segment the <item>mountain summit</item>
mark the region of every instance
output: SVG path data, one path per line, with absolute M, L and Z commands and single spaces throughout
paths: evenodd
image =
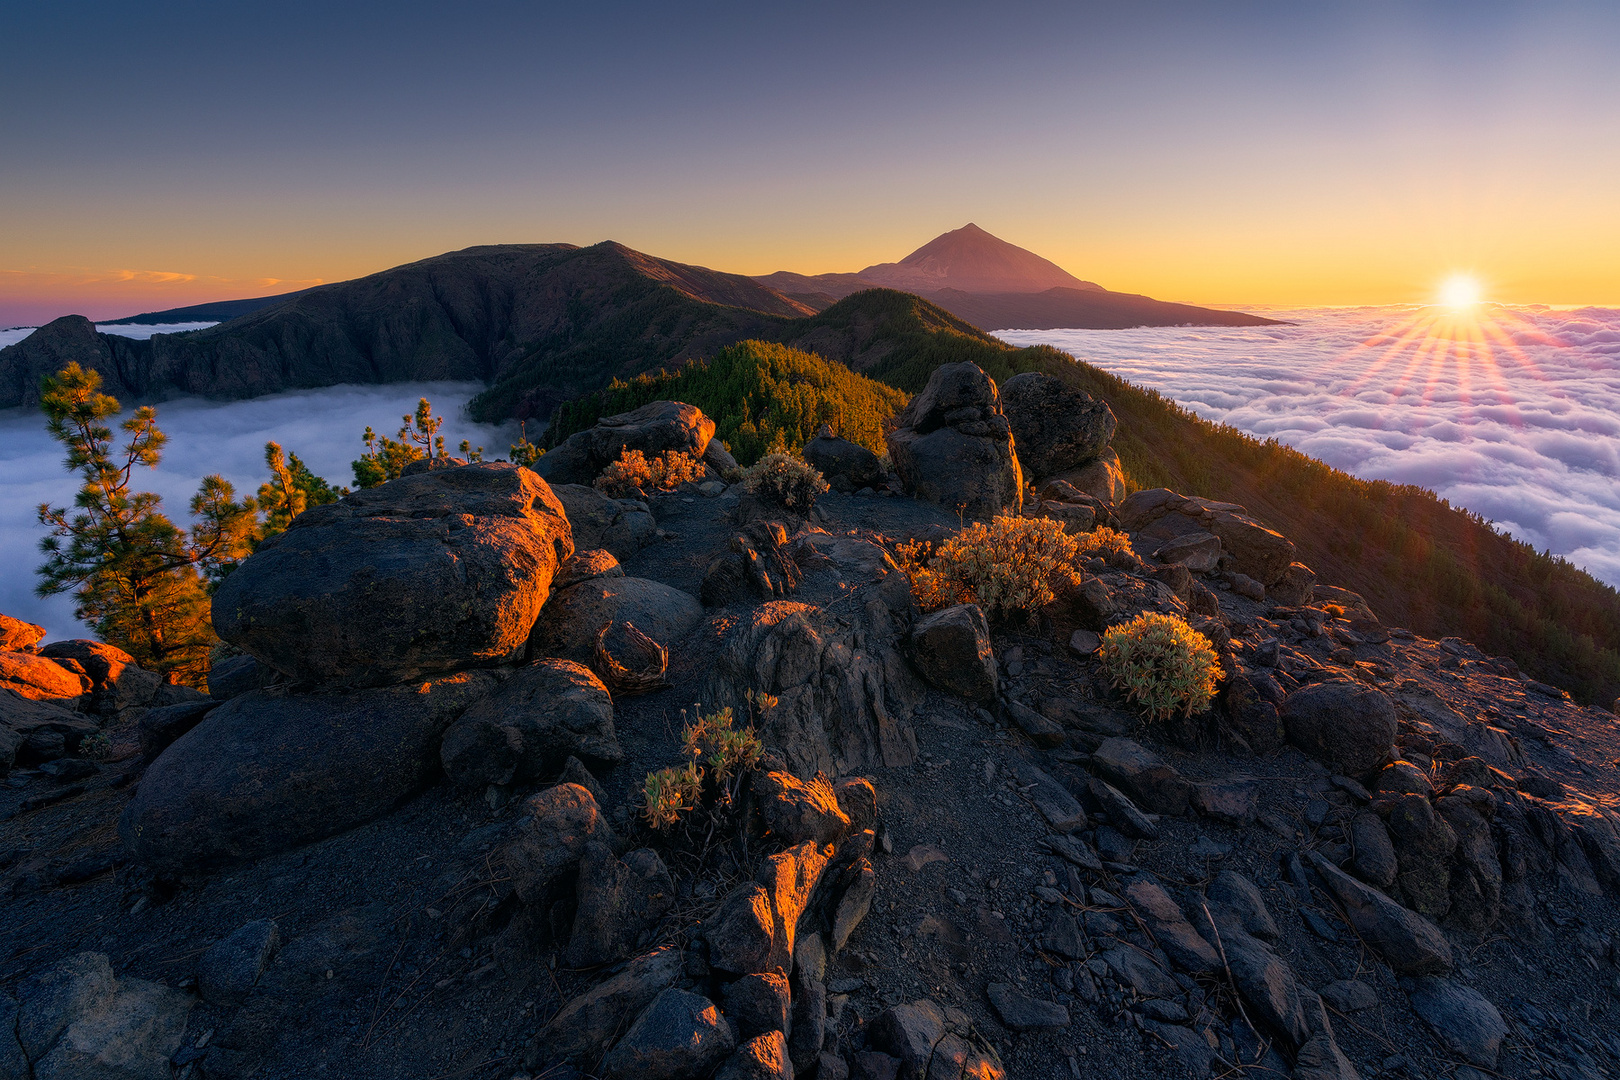
M 972 293 L 1037 293 L 1056 288 L 1103 291 L 1100 285 L 1077 278 L 1040 255 L 997 238 L 971 222 L 964 227 L 940 235 L 896 263 L 879 263 L 860 271 L 858 277 L 878 285 L 923 294 L 950 288 Z

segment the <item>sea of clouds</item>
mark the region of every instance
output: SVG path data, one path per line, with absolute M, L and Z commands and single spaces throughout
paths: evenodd
M 1201 415 L 1261 437 L 1272 437 L 1355 475 L 1423 485 L 1540 548 L 1565 556 L 1611 584 L 1620 585 L 1620 310 L 1490 307 L 1459 323 L 1444 309 L 1380 308 L 1266 311 L 1289 325 L 1246 328 L 1175 327 L 1114 331 L 1000 331 L 998 336 L 1017 344 L 1049 343 L 1140 385 L 1155 388 Z M 204 473 L 219 472 L 249 494 L 264 480 L 263 444 L 277 440 L 334 483 L 353 483 L 349 462 L 359 455 L 365 425 L 390 435 L 423 395 L 448 419 L 443 433 L 452 448 L 465 438 L 500 457 L 517 435 L 516 428 L 472 424 L 462 414 L 478 383 L 332 387 L 227 403 L 182 399 L 158 405 L 160 423 L 171 438 L 161 467 L 139 474 L 140 487 L 160 493 L 171 516 L 184 522 L 187 501 Z M 68 598 L 33 597 L 40 527 L 33 511 L 38 503 L 69 504 L 77 487 L 36 411 L 0 411 L 0 603 L 0 611 L 46 625 L 53 637 L 79 633 Z M 125 326 L 101 328 L 138 337 L 182 328 Z M 0 348 L 27 335 L 27 330 L 0 331 Z
M 262 452 L 266 441 L 276 441 L 302 458 L 315 473 L 338 485 L 353 485 L 350 463 L 363 452 L 362 431 L 368 425 L 391 438 L 422 396 L 447 420 L 441 432 L 453 453 L 463 438 L 486 448 L 489 457 L 504 457 L 517 436 L 516 425 L 490 426 L 465 420 L 464 405 L 484 387 L 479 383 L 439 382 L 381 386 L 343 386 L 278 394 L 240 402 L 212 402 L 190 397 L 157 404 L 159 424 L 169 438 L 160 467 L 136 472 L 136 485 L 163 496 L 165 510 L 177 524 L 189 524 L 188 502 L 203 475 L 217 472 L 233 483 L 240 494 L 252 494 L 267 478 Z M 45 433 L 42 413 L 16 409 L 0 411 L 0 553 L 0 612 L 44 625 L 52 638 L 85 634 L 73 617 L 71 597 L 38 598 L 34 594 L 39 539 L 46 533 L 35 517 L 38 503 L 71 506 L 78 484 L 63 466 L 63 449 Z M 104 332 L 174 332 L 175 327 L 102 327 Z M 26 335 L 27 331 L 0 331 L 0 348 Z
M 1461 315 L 1440 308 L 1376 308 L 1263 311 L 1292 325 L 1237 328 L 1184 327 L 1107 331 L 997 331 L 998 336 L 1019 346 L 1045 342 L 1140 385 L 1156 389 L 1203 417 L 1281 442 L 1355 475 L 1425 486 L 1541 549 L 1550 549 L 1612 585 L 1620 579 L 1620 309 L 1505 308 L 1490 304 Z

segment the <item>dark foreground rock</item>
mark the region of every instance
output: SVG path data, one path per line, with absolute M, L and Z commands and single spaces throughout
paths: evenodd
M 585 666 L 568 660 L 544 659 L 517 670 L 489 695 L 468 708 L 445 732 L 440 754 L 447 776 L 463 787 L 531 780 L 559 768 L 570 755 L 601 763 L 615 763 L 624 756 L 615 732 L 612 699 L 599 678 Z
M 493 676 L 482 671 L 448 676 L 417 685 L 332 694 L 272 697 L 260 692 L 231 700 L 178 740 L 153 763 L 119 822 L 120 837 L 136 860 L 160 874 L 182 874 L 255 858 L 329 836 L 384 814 L 428 784 L 437 773 L 438 741 L 445 727 L 496 684 Z
M 507 662 L 521 657 L 530 631 L 549 595 L 553 572 L 575 549 L 564 510 L 546 484 L 528 470 L 504 463 L 483 463 L 407 476 L 304 512 L 227 577 L 212 601 L 213 624 L 219 635 L 299 683 L 323 686 L 375 686 L 457 669 Z
M 934 371 L 925 387 L 897 417 L 897 428 L 888 435 L 889 454 L 907 492 L 975 520 L 988 520 L 999 513 L 1016 513 L 1021 506 L 1023 478 L 1007 419 L 1002 413 L 995 383 L 976 364 L 945 364 Z

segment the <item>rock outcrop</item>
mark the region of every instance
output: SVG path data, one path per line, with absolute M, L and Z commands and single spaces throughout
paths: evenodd
M 976 520 L 987 520 L 998 514 L 1017 513 L 1022 504 L 1023 476 L 1006 416 L 1002 412 L 996 385 L 982 369 L 970 363 L 946 364 L 935 370 L 926 386 L 896 418 L 897 427 L 887 437 L 890 457 L 907 493 Z
M 1108 405 L 1050 375 L 1025 371 L 1005 381 L 1000 388 L 1000 401 L 1014 437 L 1020 465 L 1031 478 L 1043 478 L 1081 468 L 1099 459 L 1110 444 L 1116 429 L 1116 420 Z
M 619 459 L 624 450 L 635 450 L 650 458 L 667 451 L 676 451 L 702 459 L 714 434 L 715 423 L 694 406 L 680 402 L 654 401 L 628 412 L 602 418 L 591 428 L 576 433 L 548 452 L 533 465 L 534 470 L 551 483 L 590 485 L 607 465 Z

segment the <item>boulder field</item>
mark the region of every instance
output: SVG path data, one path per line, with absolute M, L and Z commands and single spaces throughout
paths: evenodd
M 1620 797 L 1615 720 L 1455 638 L 1432 642 L 1383 623 L 1358 594 L 1317 582 L 1289 542 L 1237 505 L 1113 486 L 1108 406 L 1024 375 L 997 385 L 962 365 L 942 369 L 902 416 L 889 471 L 825 431 L 805 446 L 839 480 L 807 519 L 777 514 L 738 486 L 701 412 L 665 401 L 604 421 L 538 473 L 499 463 L 443 463 L 307 513 L 229 577 L 214 601 L 222 649 L 204 693 L 164 684 L 116 649 L 0 619 L 0 805 L 9 833 L 0 861 L 0 1077 L 310 1077 L 902 1078 L 1291 1076 L 1296 1078 L 1608 1076 L 1620 1063 L 1613 1016 L 1620 1005 Z M 994 620 L 973 603 L 920 611 L 896 554 L 900 541 L 947 536 L 975 511 L 1047 516 L 1078 533 L 1108 523 L 1129 533 L 1135 551 L 1087 561 L 1079 585 L 1028 619 Z M 1144 611 L 1180 615 L 1209 639 L 1223 670 L 1212 708 L 1172 723 L 1146 723 L 1107 682 L 1096 654 L 1102 633 Z M 684 762 L 683 727 L 726 713 L 760 740 L 758 760 L 704 786 L 683 827 L 654 829 L 643 814 L 648 773 Z M 588 486 L 605 453 L 682 448 L 719 462 L 702 482 L 616 501 Z M 625 669 L 662 654 L 647 678 L 625 680 Z

